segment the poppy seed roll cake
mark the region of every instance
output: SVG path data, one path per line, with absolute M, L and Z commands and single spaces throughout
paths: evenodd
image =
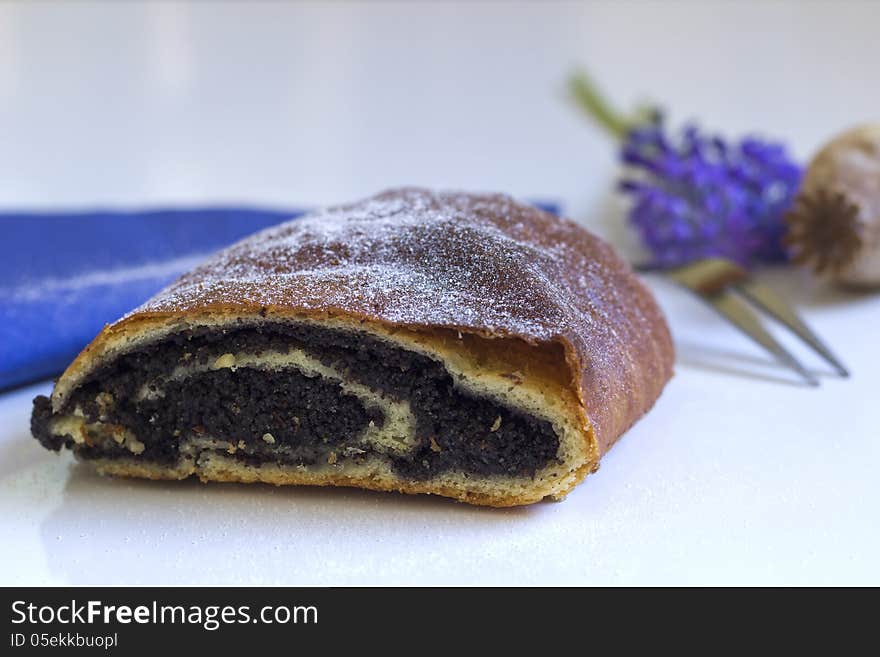
M 673 347 L 665 321 L 650 293 L 608 245 L 579 226 L 503 196 L 403 189 L 389 191 L 361 202 L 330 208 L 261 232 L 221 252 L 100 333 L 59 378 L 51 396 L 35 399 L 31 430 L 42 445 L 55 451 L 65 447 L 106 474 L 152 478 L 347 486 L 411 493 L 433 493 L 481 505 L 510 506 L 561 498 L 598 465 L 600 456 L 654 403 L 672 372 Z

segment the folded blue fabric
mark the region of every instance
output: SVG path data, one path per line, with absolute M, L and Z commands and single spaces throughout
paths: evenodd
M 36 213 L 0 214 L 0 381 L 0 390 L 57 375 L 104 326 L 140 304 L 207 255 L 251 233 L 302 214 L 301 210 L 267 210 L 240 208 L 209 208 L 124 212 Z
M 78 353 L 102 328 L 142 303 L 189 268 L 213 252 L 253 232 L 303 214 L 303 210 L 274 210 L 239 208 L 206 208 L 121 212 L 34 213 L 0 213 L 0 390 L 58 375 Z M 539 207 L 555 213 L 559 210 L 553 203 L 536 203 Z

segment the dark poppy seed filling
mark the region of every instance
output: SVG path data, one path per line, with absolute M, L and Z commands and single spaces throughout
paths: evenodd
M 311 465 L 356 462 L 378 456 L 388 460 L 398 475 L 421 480 L 448 471 L 488 475 L 530 476 L 556 459 L 560 441 L 550 423 L 486 398 L 477 397 L 454 386 L 452 378 L 440 362 L 368 336 L 298 324 L 243 325 L 233 329 L 197 329 L 176 334 L 118 358 L 90 376 L 72 395 L 59 414 L 53 415 L 47 397 L 36 398 L 31 426 L 35 437 L 48 449 L 72 448 L 81 458 L 128 458 L 170 465 L 187 456 L 187 445 L 202 440 L 204 449 L 217 450 L 210 441 L 223 441 L 233 446 L 222 454 L 249 464 Z M 351 393 L 340 380 L 304 373 L 293 367 L 270 369 L 249 366 L 211 368 L 225 354 L 285 354 L 297 349 L 342 375 L 342 381 L 364 385 L 383 399 L 408 402 L 415 425 L 415 440 L 401 450 L 384 450 L 366 445 L 360 438 L 372 427 L 381 427 L 387 419 L 381 408 Z M 52 433 L 52 420 L 78 408 L 85 422 L 124 426 L 140 444 L 137 453 L 110 439 L 91 446 Z

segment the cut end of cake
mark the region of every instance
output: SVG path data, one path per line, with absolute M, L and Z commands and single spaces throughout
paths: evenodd
M 127 350 L 88 374 L 55 409 L 46 396 L 35 399 L 32 428 L 37 441 L 50 450 L 68 449 L 106 474 L 175 479 L 196 476 L 204 480 L 352 486 L 444 495 L 470 502 L 503 506 L 563 496 L 579 476 L 589 452 L 582 443 L 582 433 L 570 428 L 571 420 L 547 405 L 546 391 L 509 366 L 497 372 L 459 352 L 458 369 L 441 359 L 444 347 L 471 344 L 459 332 L 439 338 L 402 331 L 379 335 L 305 322 L 238 322 L 229 325 L 189 327 Z

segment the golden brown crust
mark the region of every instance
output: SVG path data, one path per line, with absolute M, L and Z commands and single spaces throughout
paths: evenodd
M 362 202 L 329 210 L 264 231 L 222 252 L 171 285 L 139 309 L 103 331 L 66 370 L 53 393 L 53 407 L 61 409 L 69 392 L 95 367 L 141 339 L 154 339 L 178 326 L 233 321 L 243 317 L 290 320 L 335 321 L 387 335 L 421 341 L 435 352 L 460 350 L 466 341 L 482 360 L 492 362 L 496 371 L 515 370 L 518 362 L 546 360 L 540 384 L 563 398 L 570 421 L 583 433 L 583 455 L 565 492 L 597 466 L 598 459 L 654 403 L 672 372 L 673 350 L 668 328 L 652 296 L 608 245 L 577 225 L 503 196 L 442 193 L 405 189 L 385 193 Z M 350 485 L 383 490 L 432 492 L 462 499 L 461 490 L 440 490 L 430 482 L 354 481 Z M 468 492 L 466 502 L 500 505 L 523 503 L 524 495 L 481 498 Z M 310 482 L 294 477 L 278 483 L 338 483 L 330 478 Z M 464 343 L 449 347 L 449 335 L 462 334 Z
M 548 496 L 532 491 L 500 495 L 496 493 L 472 491 L 458 486 L 425 481 L 414 481 L 384 476 L 347 476 L 331 473 L 317 474 L 292 468 L 250 468 L 230 460 L 207 471 L 188 465 L 170 469 L 147 462 L 143 464 L 133 460 L 98 460 L 93 462 L 101 474 L 115 476 L 134 477 L 155 480 L 181 480 L 196 475 L 205 483 L 215 482 L 226 483 L 262 483 L 279 486 L 292 485 L 351 487 L 381 492 L 396 492 L 404 494 L 432 494 L 475 505 L 503 508 L 533 504 L 547 497 L 560 501 L 591 472 L 589 465 L 584 465 L 575 472 L 564 489 L 555 494 Z

